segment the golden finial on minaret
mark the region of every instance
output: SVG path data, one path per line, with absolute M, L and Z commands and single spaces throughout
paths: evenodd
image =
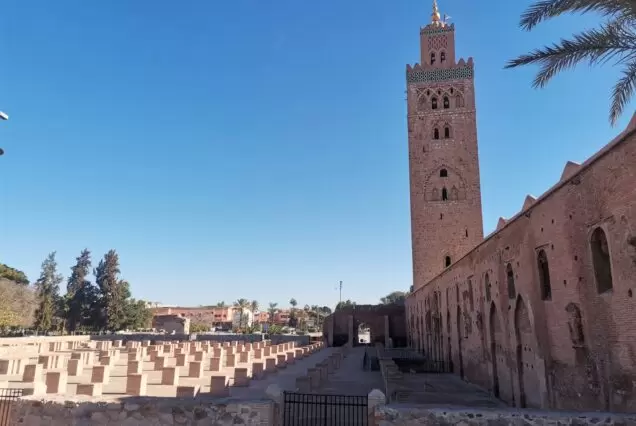
M 438 0 L 433 0 L 433 7 L 431 16 L 432 24 L 437 25 L 441 24 L 441 16 L 439 12 L 437 1 Z

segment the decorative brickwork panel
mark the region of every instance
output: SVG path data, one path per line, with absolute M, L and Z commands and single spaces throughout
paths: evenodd
M 426 83 L 455 80 L 472 79 L 473 77 L 473 68 L 468 66 L 463 67 L 446 69 L 442 68 L 436 69 L 432 69 L 424 71 L 412 71 L 407 74 L 407 81 L 409 84 L 416 83 Z

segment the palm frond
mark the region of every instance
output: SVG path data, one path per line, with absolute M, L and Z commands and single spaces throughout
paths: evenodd
M 514 68 L 519 66 L 537 63 L 542 66 L 533 83 L 533 87 L 544 87 L 550 79 L 560 72 L 574 67 L 581 62 L 586 61 L 591 65 L 596 65 L 616 58 L 616 64 L 635 60 L 636 53 L 636 35 L 631 28 L 618 21 L 613 21 L 602 25 L 600 28 L 588 30 L 576 35 L 570 40 L 563 39 L 559 42 L 547 47 L 535 50 L 510 61 L 506 64 L 505 68 Z
M 612 125 L 614 125 L 632 96 L 636 87 L 636 62 L 629 62 L 622 71 L 622 76 L 613 88 L 611 108 L 610 109 L 610 121 Z
M 525 30 L 530 30 L 540 23 L 551 18 L 567 13 L 576 13 L 597 12 L 604 16 L 611 17 L 622 21 L 636 19 L 636 0 L 542 0 L 534 3 L 522 14 L 519 26 Z

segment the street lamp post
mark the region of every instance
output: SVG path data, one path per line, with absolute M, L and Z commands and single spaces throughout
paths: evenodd
M 0 112 L 0 119 L 5 121 L 9 119 L 8 115 L 5 113 L 1 111 Z M 1 147 L 0 149 L 0 155 L 1 157 L 4 153 L 4 151 Z

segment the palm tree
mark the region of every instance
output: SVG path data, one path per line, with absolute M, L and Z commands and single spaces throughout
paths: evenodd
M 243 323 L 244 311 L 250 306 L 250 302 L 246 299 L 243 298 L 239 299 L 235 302 L 235 306 L 239 309 L 239 328 L 243 329 Z
M 253 300 L 250 305 L 250 309 L 252 312 L 253 313 L 257 312 L 259 308 L 259 304 L 258 301 L 254 300 Z
M 273 325 L 274 323 L 275 316 L 277 312 L 277 307 L 278 305 L 279 304 L 270 302 L 268 311 L 269 315 L 270 325 Z
M 591 65 L 600 65 L 612 59 L 616 65 L 622 65 L 622 75 L 613 89 L 609 120 L 614 125 L 632 96 L 636 85 L 636 0 L 537 0 L 521 16 L 520 27 L 529 31 L 543 21 L 568 13 L 598 12 L 608 19 L 597 28 L 585 30 L 568 40 L 564 39 L 547 47 L 536 49 L 507 63 L 505 68 L 513 68 L 529 64 L 539 64 L 541 67 L 533 83 L 533 87 L 542 88 L 556 75 L 561 71 L 572 68 L 583 61 Z
M 223 301 L 221 301 L 216 304 L 216 307 L 221 308 L 225 308 L 226 306 L 225 302 Z

